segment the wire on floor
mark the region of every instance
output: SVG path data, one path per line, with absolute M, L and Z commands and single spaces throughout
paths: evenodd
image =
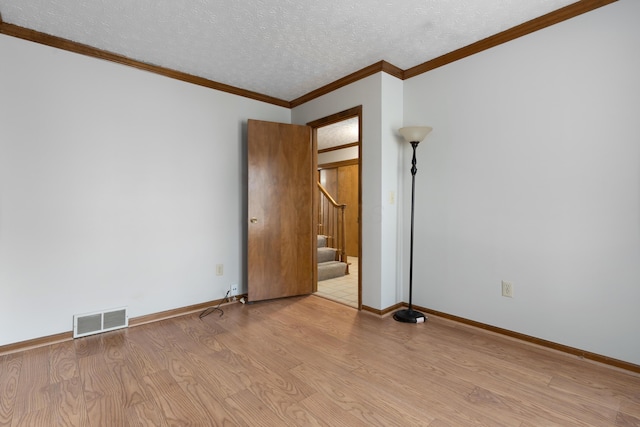
M 228 298 L 230 291 L 228 290 L 224 298 L 219 302 L 217 306 L 213 307 L 210 307 L 203 311 L 199 316 L 200 320 L 201 319 L 205 317 L 215 311 L 219 311 L 220 313 L 219 317 L 223 316 L 224 312 L 220 307 L 222 303 L 226 301 L 228 302 Z

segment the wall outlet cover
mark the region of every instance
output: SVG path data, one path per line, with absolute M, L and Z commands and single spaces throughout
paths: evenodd
M 506 281 L 502 281 L 502 296 L 506 297 L 513 298 L 513 283 Z

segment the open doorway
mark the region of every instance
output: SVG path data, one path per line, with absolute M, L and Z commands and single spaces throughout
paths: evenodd
M 361 174 L 360 170 L 361 154 L 361 107 L 356 107 L 310 123 L 318 150 L 317 161 L 318 190 L 317 195 L 318 236 L 317 295 L 360 309 L 362 304 L 360 271 L 361 261 Z

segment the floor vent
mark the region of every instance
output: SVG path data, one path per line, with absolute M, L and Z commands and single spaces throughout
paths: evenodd
M 120 308 L 97 312 L 78 315 L 74 315 L 74 320 L 73 337 L 77 338 L 85 336 L 109 331 L 122 328 L 128 327 L 128 320 L 127 309 L 126 307 Z

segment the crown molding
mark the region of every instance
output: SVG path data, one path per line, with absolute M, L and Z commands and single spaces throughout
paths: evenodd
M 100 59 L 143 70 L 174 79 L 252 99 L 287 108 L 291 108 L 289 102 L 281 99 L 217 82 L 204 78 L 167 68 L 131 59 L 127 57 L 66 39 L 0 21 L 0 33 L 33 42 L 95 58 Z
M 79 43 L 26 28 L 3 22 L 0 14 L 0 33 L 76 53 L 125 65 L 186 82 L 248 98 L 287 108 L 293 108 L 379 72 L 383 72 L 403 80 L 408 79 L 526 35 L 615 2 L 619 0 L 582 0 L 469 45 L 405 70 L 383 60 L 366 67 L 290 101 L 284 100 L 266 95 L 217 82 L 178 71 L 135 60 L 116 54 Z
M 619 0 L 582 0 L 577 2 L 499 33 L 426 62 L 408 69 L 404 71 L 404 79 L 408 79 L 467 57 L 483 51 L 564 21 L 609 4 Z
M 385 61 L 380 61 L 371 65 L 346 76 L 295 99 L 290 102 L 291 108 L 293 108 L 331 92 L 379 72 L 385 72 L 398 78 L 403 79 L 403 70 Z

